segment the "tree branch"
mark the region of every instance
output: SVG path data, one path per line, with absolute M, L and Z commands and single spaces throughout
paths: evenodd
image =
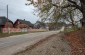
M 53 6 L 58 7 L 60 6 L 55 5 L 57 4 L 52 4 Z
M 70 0 L 67 0 L 70 2 L 76 5 L 78 4 L 74 1 Z
M 75 1 L 72 1 L 72 0 L 68 0 L 69 2 L 72 3 L 72 4 L 69 5 L 67 5 L 67 7 L 75 7 L 76 9 L 79 9 L 80 11 L 82 11 L 82 9 L 81 6 L 77 5 L 77 3 Z M 80 1 L 82 1 L 80 0 Z M 73 5 L 72 5 L 73 4 Z
M 82 10 L 80 6 L 76 5 L 71 5 L 69 4 L 67 5 L 61 8 L 64 8 L 73 7 L 80 10 L 81 11 Z

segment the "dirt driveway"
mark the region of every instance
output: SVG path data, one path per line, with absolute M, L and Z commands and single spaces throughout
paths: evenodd
M 71 55 L 71 49 L 69 45 L 67 43 L 63 38 L 63 36 L 62 38 L 63 34 L 56 34 L 58 35 L 53 35 L 52 37 L 45 39 L 47 40 L 42 41 L 35 45 L 36 46 L 31 47 L 31 49 L 28 49 L 20 53 L 16 54 L 17 55 Z

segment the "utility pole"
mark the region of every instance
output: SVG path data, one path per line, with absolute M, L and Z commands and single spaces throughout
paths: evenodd
M 9 19 L 8 13 L 9 9 L 8 8 L 8 4 L 7 7 L 7 20 L 8 28 L 8 32 L 10 35 L 10 29 L 9 24 L 8 21 L 9 23 L 8 17 Z
M 8 4 L 7 6 L 7 22 L 8 20 Z

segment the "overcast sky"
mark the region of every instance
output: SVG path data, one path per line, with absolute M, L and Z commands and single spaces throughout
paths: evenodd
M 34 7 L 32 6 L 33 5 L 27 6 L 24 4 L 28 2 L 25 0 L 0 0 L 0 16 L 6 16 L 7 15 L 6 10 L 7 12 L 6 7 L 7 3 L 9 6 L 9 19 L 13 21 L 13 22 L 17 19 L 25 19 L 32 22 L 33 23 L 35 23 L 39 18 L 33 14 L 34 11 Z

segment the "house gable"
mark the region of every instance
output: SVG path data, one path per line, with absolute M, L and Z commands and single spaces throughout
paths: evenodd
M 0 17 L 0 27 L 3 28 L 8 28 L 8 27 L 12 28 L 13 26 L 13 22 L 5 17 Z
M 25 20 L 17 19 L 14 24 L 14 27 L 17 28 L 27 28 L 31 27 L 32 23 L 31 25 L 31 22 Z

